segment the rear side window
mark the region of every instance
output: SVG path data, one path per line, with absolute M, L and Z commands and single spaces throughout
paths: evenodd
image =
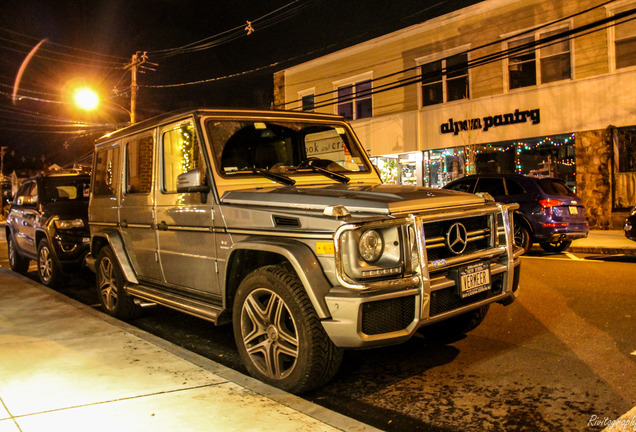
M 447 189 L 470 193 L 473 189 L 476 181 L 476 179 L 472 178 L 470 179 L 466 179 L 458 181 L 447 187 Z
M 526 193 L 526 191 L 524 187 L 517 181 L 512 179 L 506 179 L 506 183 L 509 195 L 521 195 Z
M 570 196 L 575 195 L 574 192 L 563 183 L 557 180 L 553 179 L 540 179 L 538 183 L 543 192 L 550 195 L 563 195 Z
M 504 182 L 504 178 L 479 178 L 475 192 L 485 192 L 489 193 L 494 196 L 501 196 L 505 195 Z
M 113 196 L 116 192 L 116 175 L 120 172 L 118 164 L 119 158 L 119 147 L 97 151 L 94 172 L 93 195 L 96 196 Z
M 153 173 L 153 154 L 154 140 L 152 136 L 145 136 L 133 140 L 126 145 L 126 194 L 147 194 L 151 192 Z

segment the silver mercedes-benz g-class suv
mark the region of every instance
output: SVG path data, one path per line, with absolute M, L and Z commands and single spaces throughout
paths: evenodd
M 310 113 L 202 109 L 163 115 L 108 134 L 96 142 L 89 213 L 91 251 L 87 263 L 96 273 L 98 295 L 105 312 L 125 320 L 139 313 L 142 302 L 153 302 L 221 324 L 232 323 L 239 353 L 248 371 L 257 378 L 291 392 L 302 392 L 325 383 L 335 374 L 341 362 L 343 349 L 380 346 L 404 342 L 428 324 L 464 333 L 480 324 L 492 302 L 508 305 L 517 297 L 521 248 L 514 247 L 512 212 L 516 206 L 499 204 L 476 195 L 420 187 L 384 185 L 349 125 L 340 117 Z

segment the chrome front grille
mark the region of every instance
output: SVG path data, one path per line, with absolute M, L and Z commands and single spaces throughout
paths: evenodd
M 491 205 L 483 208 L 449 212 L 436 215 L 420 215 L 417 220 L 421 229 L 424 244 L 421 250 L 425 253 L 427 268 L 423 273 L 429 282 L 425 284 L 422 307 L 423 316 L 438 319 L 461 310 L 466 310 L 473 305 L 501 296 L 505 290 L 506 282 L 507 258 L 506 229 L 503 212 L 509 210 L 498 205 Z M 465 297 L 461 295 L 459 285 L 459 272 L 466 266 L 479 263 L 488 263 L 490 270 L 491 285 L 490 289 Z M 466 246 L 459 252 L 450 244 L 457 233 L 453 231 L 456 224 L 461 224 L 462 236 Z
M 493 224 L 493 214 L 481 215 L 447 220 L 424 222 L 423 226 L 428 262 L 434 262 L 451 258 L 455 258 L 459 255 L 453 252 L 448 246 L 447 236 L 452 226 L 456 223 L 460 223 L 465 227 L 467 236 L 467 243 L 465 249 L 460 255 L 467 255 L 490 249 L 494 247 Z

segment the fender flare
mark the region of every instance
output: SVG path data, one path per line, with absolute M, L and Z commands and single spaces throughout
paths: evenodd
M 234 244 L 228 257 L 228 266 L 232 259 L 233 255 L 238 251 L 245 250 L 252 250 L 277 254 L 285 258 L 291 265 L 295 271 L 304 287 L 307 294 L 319 318 L 323 319 L 331 316 L 325 300 L 325 296 L 333 287 L 326 277 L 316 256 L 306 244 L 297 241 L 286 239 L 258 238 L 250 238 Z M 224 277 L 226 283 L 227 281 L 227 265 Z
M 128 257 L 120 235 L 117 230 L 113 229 L 101 231 L 92 236 L 91 241 L 91 251 L 92 259 L 96 259 L 94 250 L 96 241 L 96 239 L 100 238 L 104 239 L 108 246 L 110 246 L 127 281 L 133 284 L 138 284 L 139 282 L 136 276 L 133 268 Z

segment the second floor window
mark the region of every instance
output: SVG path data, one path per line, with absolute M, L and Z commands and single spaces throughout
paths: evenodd
M 364 80 L 351 85 L 338 87 L 337 91 L 338 103 L 337 110 L 338 114 L 349 120 L 367 118 L 372 117 L 372 84 L 371 80 Z
M 570 43 L 568 37 L 553 39 L 559 34 L 567 30 L 565 27 L 556 30 L 548 31 L 520 38 L 509 42 L 508 49 L 513 50 L 508 59 L 509 89 L 519 88 L 557 81 L 571 79 Z
M 616 21 L 614 29 L 615 35 L 615 49 L 616 67 L 617 69 L 636 65 L 636 26 L 632 20 L 631 15 L 626 19 L 624 18 Z
M 422 90 L 422 105 L 426 106 L 440 103 L 469 98 L 468 59 L 468 55 L 465 53 L 432 62 L 427 63 L 420 66 Z
M 302 111 L 313 112 L 315 107 L 315 98 L 314 94 L 308 94 L 301 97 L 301 105 Z

